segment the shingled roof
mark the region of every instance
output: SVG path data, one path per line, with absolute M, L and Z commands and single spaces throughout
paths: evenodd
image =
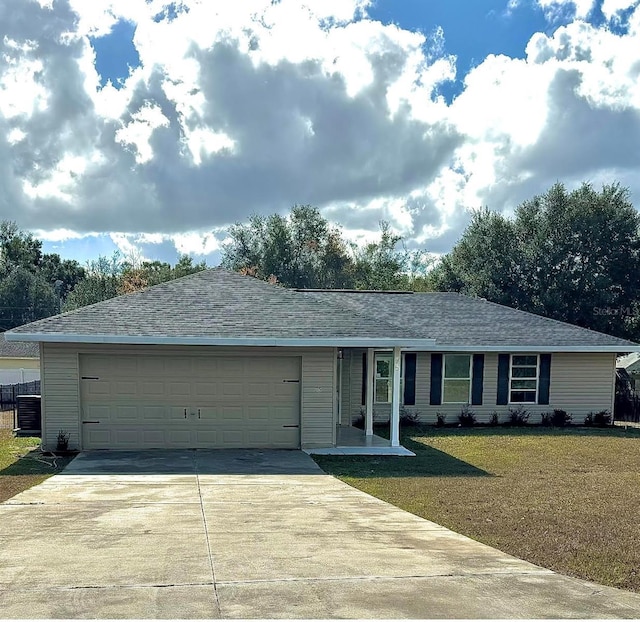
M 456 293 L 364 292 L 293 290 L 268 284 L 257 279 L 216 268 L 185 277 L 147 289 L 32 323 L 9 331 L 9 338 L 59 342 L 218 345 L 308 345 L 380 347 L 396 345 L 433 350 L 494 350 L 600 351 L 621 352 L 640 351 L 639 344 Z
M 416 336 L 429 336 L 435 338 L 437 346 L 443 348 L 479 348 L 497 350 L 514 347 L 545 349 L 604 348 L 619 348 L 621 352 L 640 348 L 638 344 L 605 334 L 476 298 L 449 292 L 417 293 L 400 293 L 332 291 L 299 290 L 304 294 L 319 301 L 383 320 L 396 326 L 412 330 Z
M 246 345 L 354 345 L 431 344 L 433 340 L 417 337 L 411 330 L 366 317 L 353 310 L 343 310 L 339 306 L 328 308 L 326 304 L 293 290 L 266 283 L 253 277 L 215 268 L 155 286 L 144 291 L 125 295 L 59 315 L 37 321 L 12 330 L 14 336 L 33 340 L 99 343 Z
M 39 347 L 37 343 L 16 341 L 7 341 L 4 336 L 4 333 L 0 333 L 0 358 L 39 358 Z

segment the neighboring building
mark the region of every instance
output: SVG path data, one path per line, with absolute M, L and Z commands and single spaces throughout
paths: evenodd
M 0 333 L 0 385 L 4 385 L 29 382 L 40 379 L 39 344 L 32 342 L 26 342 L 6 341 L 4 337 L 4 333 Z
M 635 391 L 640 393 L 640 352 L 634 352 L 632 353 L 618 358 L 617 363 L 617 367 L 625 369 L 631 378 L 632 387 Z
M 418 412 L 421 419 L 433 423 L 440 412 L 452 422 L 466 403 L 485 422 L 494 412 L 504 419 L 511 407 L 525 407 L 536 421 L 542 412 L 561 407 L 579 419 L 592 411 L 613 410 L 616 354 L 640 351 L 635 343 L 455 293 L 383 293 L 290 290 L 221 269 L 213 269 L 14 329 L 6 337 L 42 342 L 43 446 L 53 449 L 60 429 L 71 434 L 70 446 L 86 449 L 231 447 L 294 448 L 324 452 L 348 445 L 366 453 L 410 453 L 399 446 L 399 418 L 401 407 Z M 391 421 L 390 443 L 373 436 L 373 418 Z M 350 425 L 363 412 L 367 429 L 358 437 Z

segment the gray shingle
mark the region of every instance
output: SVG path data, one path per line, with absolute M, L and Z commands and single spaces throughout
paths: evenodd
M 4 333 L 0 333 L 0 358 L 39 358 L 39 347 L 37 343 L 27 342 L 6 341 L 4 337 Z
M 505 346 L 542 347 L 619 346 L 623 352 L 625 347 L 638 345 L 629 341 L 483 300 L 449 292 L 389 294 L 382 293 L 318 292 L 308 291 L 305 295 L 364 314 L 413 331 L 416 337 L 435 338 L 438 346 L 481 346 L 494 347 Z
M 70 312 L 48 318 L 14 329 L 14 333 L 60 334 L 94 336 L 110 335 L 144 337 L 238 338 L 242 337 L 287 339 L 304 338 L 411 338 L 411 331 L 376 319 L 364 318 L 357 312 L 336 307 L 328 308 L 326 303 L 292 290 L 268 284 L 255 278 L 215 268 L 152 287 L 142 292 L 128 294 Z
M 54 335 L 85 336 L 100 341 L 103 336 L 127 337 L 150 340 L 157 338 L 216 339 L 385 339 L 403 341 L 421 339 L 436 339 L 436 347 L 519 347 L 528 348 L 551 347 L 614 347 L 623 352 L 638 345 L 625 340 L 456 293 L 354 293 L 335 291 L 296 291 L 268 284 L 257 279 L 216 268 L 156 286 L 142 292 L 122 296 L 71 312 L 38 321 L 13 330 L 15 334 L 28 333 L 50 338 Z

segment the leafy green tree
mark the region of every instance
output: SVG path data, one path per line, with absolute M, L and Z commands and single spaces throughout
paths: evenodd
M 41 270 L 43 259 L 48 256 L 41 253 L 42 243 L 31 234 L 20 231 L 15 223 L 3 220 L 0 224 L 0 332 L 57 313 L 59 306 L 59 299 L 52 283 L 48 282 L 47 275 Z
M 34 238 L 32 234 L 23 232 L 19 230 L 15 222 L 3 221 L 0 224 L 0 268 L 3 267 L 8 270 L 11 267 L 20 266 L 34 273 L 35 273 L 39 266 L 42 258 L 42 245 L 41 241 Z
M 65 300 L 67 295 L 75 288 L 77 284 L 85 278 L 85 270 L 76 260 L 62 260 L 58 254 L 53 253 L 43 255 L 40 263 L 39 270 L 43 277 L 48 283 L 52 284 L 59 294 L 62 300 Z
M 339 228 L 333 226 L 322 216 L 317 208 L 307 205 L 295 205 L 288 215 L 252 216 L 247 224 L 237 223 L 229 229 L 230 242 L 223 248 L 222 267 L 250 274 L 264 280 L 275 279 L 284 286 L 295 288 L 338 288 L 383 289 L 406 288 L 416 282 L 414 272 L 421 263 L 425 265 L 426 252 L 417 251 L 413 253 L 396 248 L 402 239 L 392 233 L 387 223 L 381 223 L 380 240 L 368 244 L 362 248 L 345 241 Z
M 317 209 L 307 205 L 295 205 L 287 217 L 276 214 L 269 216 L 252 216 L 247 224 L 238 223 L 230 228 L 229 233 L 231 240 L 223 249 L 222 266 L 237 271 L 246 271 L 264 280 L 274 275 L 282 285 L 299 288 L 346 287 L 351 283 L 353 266 L 348 249 L 338 229 L 331 227 L 327 220 L 322 217 Z
M 596 330 L 624 337 L 638 337 L 637 307 L 640 296 L 640 216 L 629 200 L 628 190 L 616 184 L 606 185 L 598 192 L 586 183 L 570 193 L 562 184 L 556 184 L 546 193 L 523 203 L 517 208 L 513 219 L 487 210 L 477 213 L 455 247 L 430 274 L 431 285 L 437 290 L 458 291 Z
M 39 274 L 35 274 L 23 266 L 12 266 L 3 270 L 0 279 L 0 332 L 58 313 L 59 300 L 53 288 Z
M 99 256 L 97 260 L 88 261 L 85 270 L 85 278 L 78 282 L 74 289 L 67 297 L 63 307 L 63 311 L 68 311 L 113 298 L 119 294 L 119 287 L 123 272 L 123 263 L 119 253 L 115 252 L 111 258 Z
M 202 262 L 195 264 L 190 256 L 181 255 L 174 268 L 168 263 L 156 261 L 150 262 L 144 261 L 137 265 L 130 261 L 123 261 L 120 254 L 116 252 L 109 258 L 101 256 L 96 260 L 88 262 L 85 271 L 85 278 L 80 281 L 69 295 L 63 307 L 65 311 L 71 310 L 106 300 L 119 295 L 141 291 L 149 287 L 206 269 L 206 262 Z

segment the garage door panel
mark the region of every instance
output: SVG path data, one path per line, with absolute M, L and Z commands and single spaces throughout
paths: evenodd
M 129 405 L 118 405 L 113 409 L 114 413 L 113 419 L 115 422 L 122 421 L 136 422 L 139 418 L 139 411 L 138 407 Z
M 283 382 L 283 380 L 299 380 L 301 359 L 293 357 L 192 357 L 81 355 L 81 375 L 99 378 L 81 381 L 82 416 L 84 420 L 101 422 L 83 426 L 83 448 L 230 447 L 299 447 L 299 429 L 282 427 L 300 424 L 300 382 Z
M 254 406 L 247 406 L 247 419 L 257 422 L 263 422 L 269 420 L 271 414 L 270 407 L 266 405 L 258 405 Z
M 159 381 L 140 381 L 140 391 L 141 395 L 145 396 L 154 395 L 158 397 L 164 396 L 165 390 L 165 384 Z
M 194 397 L 198 398 L 198 399 L 211 397 L 216 398 L 218 394 L 217 387 L 214 382 L 194 382 L 193 387 Z
M 218 367 L 217 369 L 219 377 L 224 378 L 236 378 L 245 376 L 247 366 L 251 359 L 246 359 L 237 357 L 239 358 L 223 358 L 218 360 Z
M 248 395 L 256 397 L 268 397 L 270 390 L 271 383 L 264 381 L 260 381 L 250 380 L 246 385 L 246 390 Z
M 223 424 L 229 424 L 234 425 L 238 422 L 244 420 L 244 408 L 241 406 L 225 406 L 218 409 L 207 409 L 207 412 L 210 413 L 209 419 L 215 422 L 219 421 Z
M 109 399 L 115 392 L 112 386 L 112 383 L 107 380 L 103 380 L 83 379 L 83 392 L 89 397 L 96 397 L 105 396 Z
M 238 399 L 242 397 L 245 384 L 241 382 L 231 381 L 223 381 L 221 384 L 221 390 L 220 395 L 224 398 L 233 398 Z
M 187 381 L 178 382 L 170 381 L 167 385 L 167 395 L 172 401 L 176 399 L 181 398 L 186 401 L 189 401 L 192 391 L 191 383 Z
M 110 422 L 112 411 L 111 406 L 102 404 L 86 404 L 83 409 L 84 415 L 83 420 L 87 421 L 93 420 Z
M 166 446 L 166 435 L 164 430 L 150 429 L 141 429 L 141 438 L 142 446 L 150 448 L 160 448 Z
M 134 381 L 116 381 L 113 385 L 113 390 L 122 398 L 135 398 L 139 396 L 139 390 L 138 383 Z
M 111 433 L 109 429 L 104 429 L 92 424 L 85 424 L 83 428 L 84 439 L 87 444 L 87 441 L 91 447 L 106 447 L 111 445 Z

